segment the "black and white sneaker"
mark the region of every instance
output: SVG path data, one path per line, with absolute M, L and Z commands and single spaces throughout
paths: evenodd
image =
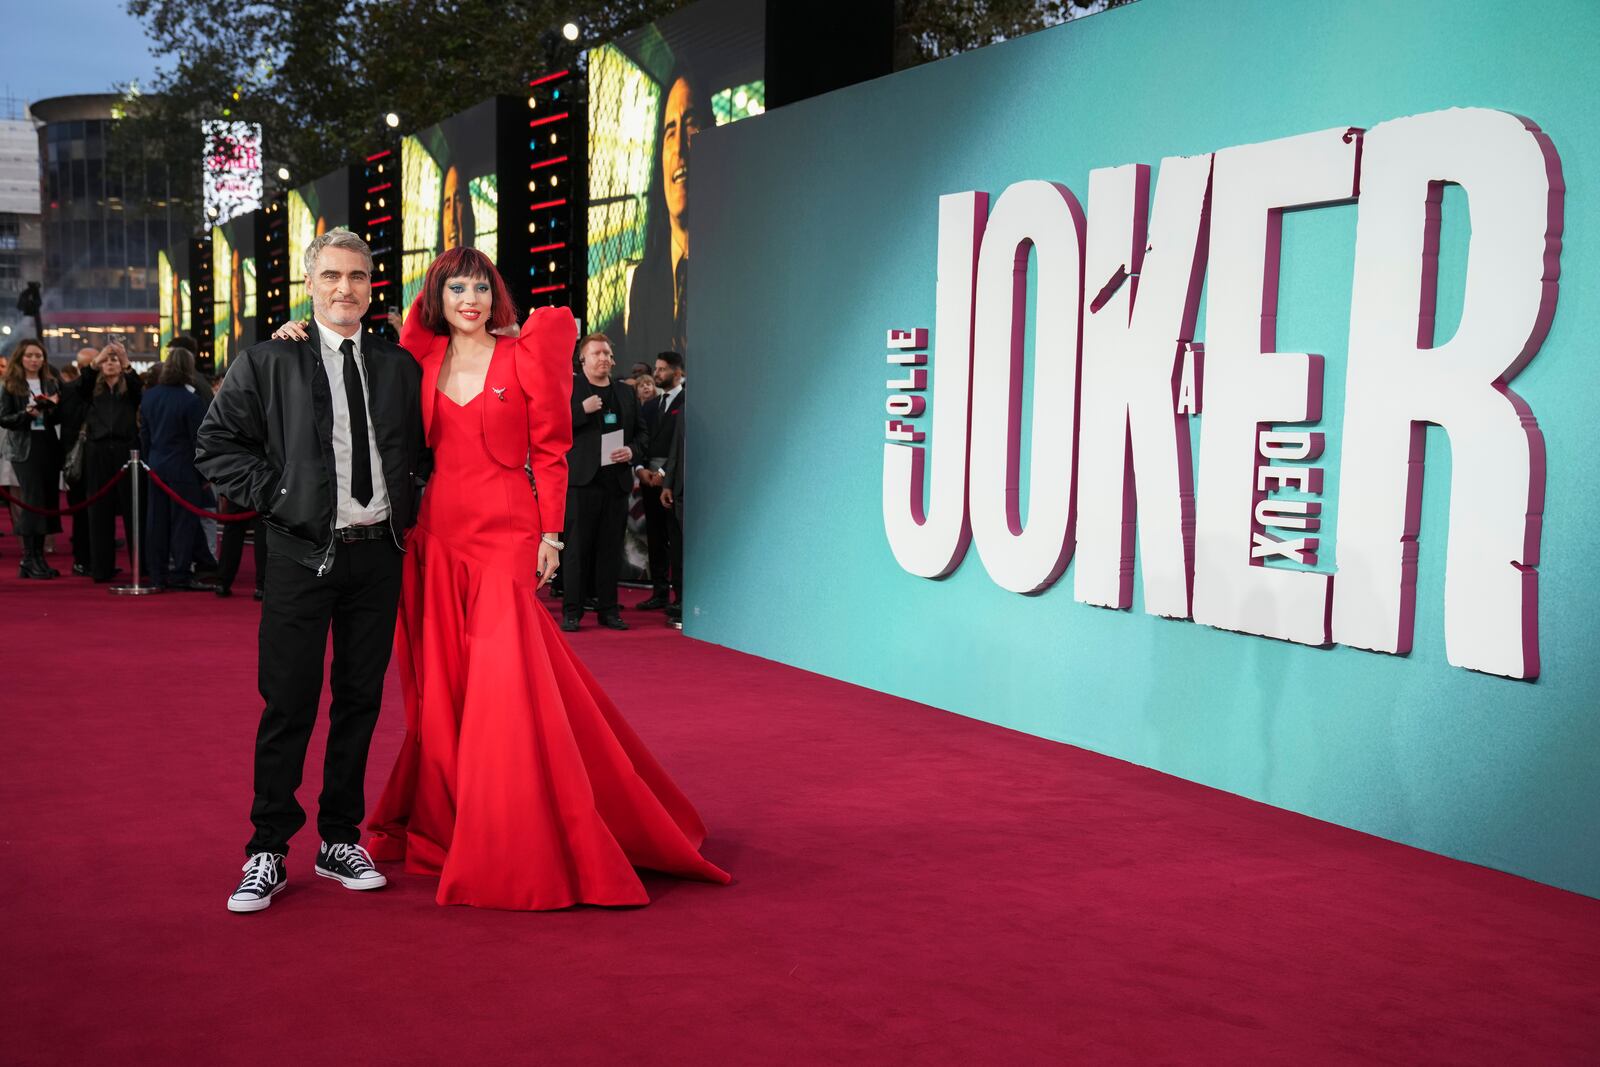
M 263 852 L 253 854 L 243 868 L 245 875 L 239 886 L 228 901 L 228 909 L 233 912 L 243 913 L 263 910 L 271 905 L 273 896 L 286 887 L 285 855 Z
M 384 887 L 387 883 L 386 877 L 374 867 L 369 854 L 361 846 L 353 844 L 333 844 L 322 842 L 314 868 L 316 875 L 340 881 L 344 887 L 356 890 L 368 890 Z

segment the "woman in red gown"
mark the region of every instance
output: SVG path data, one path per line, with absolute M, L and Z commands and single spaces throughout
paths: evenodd
M 368 825 L 370 851 L 379 860 L 403 860 L 407 871 L 439 876 L 438 903 L 527 910 L 649 903 L 635 867 L 725 884 L 730 876 L 698 854 L 706 829 L 692 806 L 649 753 L 568 645 L 535 595 L 557 567 L 557 539 L 564 523 L 575 323 L 568 308 L 537 308 L 514 338 L 489 333 L 516 325 L 513 299 L 490 259 L 474 249 L 453 249 L 434 261 L 399 338 L 423 366 L 423 421 L 435 463 L 408 546 L 396 639 L 407 731 L 395 767 Z

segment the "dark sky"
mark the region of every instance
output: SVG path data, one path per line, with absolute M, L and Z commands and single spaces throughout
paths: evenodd
M 141 24 L 127 13 L 122 0 L 0 0 L 7 29 L 7 46 L 0 67 L 0 117 L 20 117 L 22 104 L 51 96 L 110 91 L 115 83 L 136 79 L 148 84 L 158 69 Z M 16 31 L 19 20 L 23 20 L 20 35 Z

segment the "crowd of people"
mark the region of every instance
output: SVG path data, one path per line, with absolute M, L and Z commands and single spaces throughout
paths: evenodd
M 677 351 L 661 352 L 652 368 L 642 362 L 634 364 L 629 377 L 614 379 L 615 363 L 611 342 L 604 333 L 584 336 L 578 345 L 572 402 L 573 442 L 568 455 L 567 528 L 567 574 L 581 580 L 562 582 L 563 630 L 577 631 L 586 610 L 594 610 L 602 627 L 628 629 L 621 617 L 617 593 L 631 499 L 639 500 L 645 524 L 651 596 L 637 606 L 643 611 L 664 610 L 671 621 L 681 623 L 682 557 L 681 480 L 674 495 L 675 472 L 681 467 L 685 361 Z
M 220 382 L 196 370 L 197 344 L 184 334 L 173 338 L 161 361 L 139 374 L 120 343 L 80 350 L 75 361 L 56 369 L 38 340 L 22 340 L 0 363 L 0 486 L 19 502 L 10 506 L 13 530 L 21 544 L 20 578 L 46 580 L 62 576 L 50 563 L 47 546 L 70 525 L 71 574 L 108 584 L 126 573 L 117 552 L 142 544 L 141 571 L 155 588 L 231 596 L 247 535 L 254 533 L 256 600 L 264 596 L 266 540 L 259 520 L 238 522 L 202 518 L 183 505 L 224 515 L 249 510 L 214 493 L 194 463 L 196 434 Z M 568 570 L 580 580 L 558 579 L 553 591 L 563 600 L 563 629 L 575 631 L 590 610 L 606 628 L 625 630 L 618 599 L 630 514 L 646 540 L 650 594 L 636 609 L 663 612 L 672 624 L 681 625 L 683 585 L 682 450 L 685 369 L 682 354 L 664 350 L 651 365 L 636 361 L 627 377 L 617 377 L 611 341 L 602 333 L 581 339 L 575 360 L 567 518 Z M 123 478 L 110 492 L 64 519 L 49 512 L 75 507 L 118 475 L 136 448 L 149 468 L 182 502 L 140 480 Z M 140 492 L 141 538 L 133 537 L 133 492 Z
M 21 543 L 20 578 L 49 581 L 62 575 L 48 560 L 52 538 L 65 532 L 62 511 L 70 513 L 71 574 L 108 584 L 127 571 L 119 564 L 119 548 L 140 552 L 139 567 L 152 586 L 166 590 L 207 591 L 229 597 L 242 557 L 244 536 L 255 529 L 258 600 L 262 597 L 264 539 L 257 522 L 218 523 L 190 511 L 244 511 L 216 498 L 194 467 L 196 434 L 218 384 L 197 372 L 195 341 L 182 334 L 171 341 L 164 358 L 140 375 L 120 343 L 80 350 L 74 362 L 54 368 L 41 341 L 22 339 L 0 363 L 0 486 L 14 499 L 10 506 L 13 531 Z M 136 449 L 154 474 L 184 503 L 161 491 L 151 491 L 144 478 L 117 478 Z M 139 493 L 140 536 L 134 536 L 134 492 Z

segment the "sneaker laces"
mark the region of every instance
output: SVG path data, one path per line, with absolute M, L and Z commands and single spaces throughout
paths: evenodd
M 356 876 L 375 870 L 369 854 L 361 846 L 354 844 L 329 844 L 326 853 L 329 862 L 343 862 Z
M 274 879 L 275 867 L 273 853 L 258 853 L 251 856 L 242 869 L 247 874 L 237 892 L 242 893 L 248 892 L 263 893 L 267 890 Z

